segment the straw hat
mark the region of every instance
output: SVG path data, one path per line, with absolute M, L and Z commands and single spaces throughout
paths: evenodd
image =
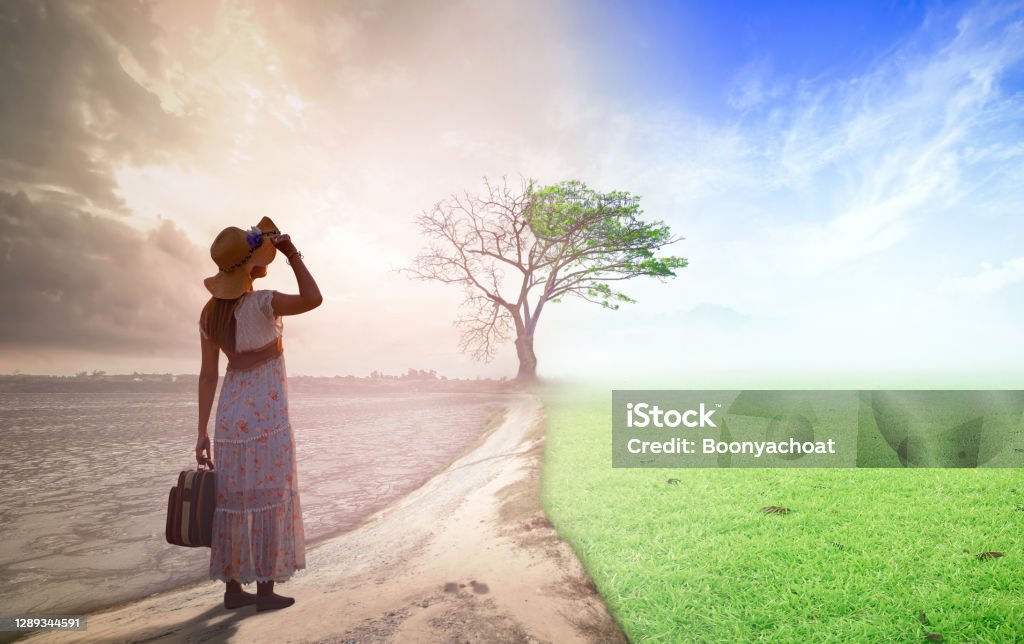
M 211 257 L 219 269 L 218 273 L 204 280 L 204 285 L 214 297 L 222 299 L 235 299 L 250 289 L 252 279 L 249 272 L 253 266 L 268 266 L 276 256 L 276 249 L 267 237 L 280 234 L 276 226 L 269 217 L 263 217 L 259 223 L 247 231 L 233 226 L 223 229 L 215 239 L 210 250 Z

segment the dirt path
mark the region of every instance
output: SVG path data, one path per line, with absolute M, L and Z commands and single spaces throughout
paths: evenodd
M 296 604 L 282 611 L 256 613 L 253 606 L 228 612 L 222 605 L 223 585 L 212 581 L 153 596 L 88 616 L 88 632 L 46 633 L 23 641 L 127 641 L 352 642 L 626 642 L 570 548 L 559 539 L 539 508 L 539 468 L 546 426 L 540 399 L 525 393 L 512 397 L 504 417 L 475 447 L 421 488 L 373 516 L 355 530 L 306 550 L 308 566 L 277 591 L 296 598 Z M 414 449 L 415 445 L 395 445 L 391 449 Z

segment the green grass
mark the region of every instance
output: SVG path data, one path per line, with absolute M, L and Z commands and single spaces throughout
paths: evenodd
M 945 642 L 1024 642 L 1024 472 L 1010 469 L 613 469 L 611 465 L 611 391 L 542 391 L 549 425 L 541 488 L 545 509 L 562 537 L 571 544 L 631 642 L 923 642 L 926 632 L 942 633 Z M 765 515 L 759 509 L 774 505 L 791 508 L 789 515 Z M 977 553 L 1003 551 L 1002 559 L 977 560 Z M 922 610 L 931 626 L 923 626 L 917 618 Z

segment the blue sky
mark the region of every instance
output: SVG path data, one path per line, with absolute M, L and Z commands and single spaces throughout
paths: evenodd
M 459 289 L 411 280 L 396 272 L 424 247 L 414 216 L 455 192 L 482 190 L 481 177 L 531 177 L 545 183 L 577 178 L 598 189 L 637 193 L 648 217 L 663 220 L 686 239 L 670 250 L 691 260 L 674 281 L 631 281 L 624 290 L 639 301 L 612 313 L 572 300 L 545 309 L 536 337 L 542 376 L 572 379 L 607 373 L 637 384 L 647 377 L 733 384 L 746 372 L 762 387 L 800 378 L 846 386 L 934 384 L 1024 386 L 1024 189 L 1024 2 L 886 3 L 669 3 L 566 0 L 242 4 L 201 0 L 156 1 L 124 14 L 104 3 L 58 4 L 43 12 L 11 3 L 0 36 L 18 44 L 0 63 L 0 83 L 18 97 L 0 125 L 8 156 L 0 166 L 0 214 L 17 220 L 0 261 L 33 279 L 5 281 L 4 300 L 14 303 L 0 330 L 0 370 L 73 374 L 79 370 L 196 372 L 198 365 L 196 319 L 207 297 L 201 281 L 214 271 L 206 248 L 223 226 L 251 226 L 266 214 L 293 236 L 320 282 L 326 303 L 313 314 L 288 321 L 289 361 L 295 373 L 326 375 L 432 369 L 455 376 L 508 375 L 517 367 L 511 344 L 490 364 L 478 364 L 458 351 Z M 282 262 L 258 286 L 293 292 L 294 278 Z
M 1024 30 L 1021 4 L 965 3 L 922 4 L 848 3 L 706 3 L 698 7 L 675 3 L 605 3 L 588 15 L 581 32 L 595 53 L 608 104 L 625 130 L 598 176 L 628 180 L 646 199 L 648 213 L 669 223 L 688 239 L 677 250 L 693 262 L 671 285 L 637 285 L 641 311 L 626 314 L 633 324 L 618 330 L 610 315 L 590 327 L 604 338 L 603 355 L 618 353 L 621 374 L 714 375 L 761 370 L 783 378 L 825 373 L 837 383 L 949 381 L 962 385 L 979 378 L 991 383 L 1018 376 L 1024 352 L 1017 331 L 1022 321 L 1024 174 Z M 662 356 L 629 366 L 629 355 Z M 673 328 L 677 339 L 664 343 Z
M 956 25 L 952 19 L 967 3 L 807 2 L 618 2 L 598 1 L 581 6 L 579 11 L 590 46 L 608 76 L 618 81 L 624 100 L 663 101 L 710 115 L 730 106 L 730 80 L 749 70 L 769 74 L 777 81 L 791 83 L 801 80 L 820 82 L 855 77 L 875 65 L 881 57 L 908 40 L 933 41 L 949 36 Z

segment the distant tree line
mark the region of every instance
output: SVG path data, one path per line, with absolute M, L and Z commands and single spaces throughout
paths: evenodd
M 83 371 L 71 376 L 17 374 L 0 376 L 0 393 L 195 393 L 199 377 L 195 374 L 148 374 L 136 372 L 129 374 L 108 374 L 100 369 L 89 372 Z M 478 377 L 471 379 L 448 378 L 432 370 L 410 368 L 402 375 L 390 375 L 375 369 L 369 376 L 341 376 L 321 377 L 296 375 L 288 378 L 289 390 L 301 392 L 339 392 L 375 389 L 400 389 L 430 391 L 469 391 L 502 389 L 508 383 L 505 378 L 498 380 Z

